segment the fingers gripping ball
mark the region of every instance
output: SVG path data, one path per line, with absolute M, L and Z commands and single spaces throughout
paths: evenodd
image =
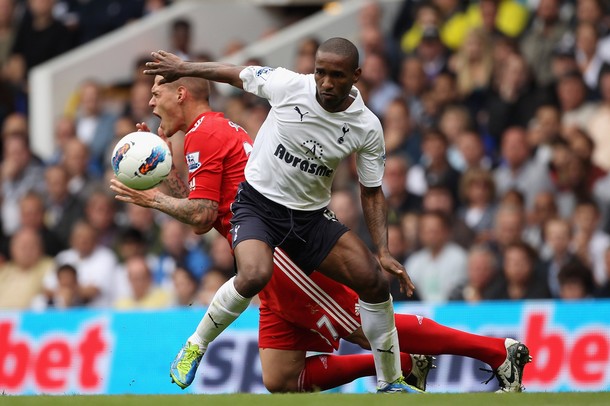
M 120 140 L 115 147 L 112 154 L 111 163 L 114 173 L 119 181 L 125 185 L 134 189 L 143 190 L 153 188 L 166 178 L 170 172 L 172 165 L 172 158 L 170 150 L 166 142 L 154 133 L 141 131 L 129 133 Z

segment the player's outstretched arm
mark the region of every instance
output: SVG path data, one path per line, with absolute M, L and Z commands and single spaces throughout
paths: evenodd
M 377 254 L 379 262 L 383 269 L 399 278 L 401 289 L 408 297 L 412 296 L 415 288 L 403 265 L 391 256 L 388 248 L 387 217 L 387 204 L 384 196 L 381 187 L 366 187 L 360 184 L 361 190 L 361 200 L 363 209 L 363 213 L 371 236 L 377 250 Z
M 150 75 L 162 75 L 164 79 L 161 83 L 171 82 L 183 77 L 198 77 L 217 82 L 227 83 L 240 89 L 243 89 L 243 83 L 239 76 L 244 67 L 230 64 L 214 62 L 188 62 L 169 52 L 161 50 L 150 54 L 154 60 L 145 64 L 147 68 L 144 73 Z
M 116 179 L 111 179 L 110 189 L 116 193 L 115 198 L 120 201 L 134 204 L 159 210 L 192 227 L 193 231 L 198 234 L 203 234 L 209 231 L 213 226 L 218 214 L 218 202 L 206 199 L 198 199 L 176 198 L 163 193 L 157 188 L 146 190 L 137 190 L 129 188 Z

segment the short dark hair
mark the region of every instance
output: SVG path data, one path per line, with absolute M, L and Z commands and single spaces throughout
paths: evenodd
M 320 45 L 317 52 L 328 52 L 345 57 L 350 61 L 352 65 L 354 70 L 358 68 L 359 64 L 359 53 L 357 47 L 350 41 L 344 38 L 338 37 L 334 37 L 327 40 Z

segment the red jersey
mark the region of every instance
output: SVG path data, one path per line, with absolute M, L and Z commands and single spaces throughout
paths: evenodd
M 185 135 L 184 152 L 189 175 L 189 199 L 207 199 L 218 202 L 218 216 L 213 228 L 229 238 L 231 213 L 230 206 L 236 195 L 238 186 L 244 179 L 244 169 L 249 155 L 252 149 L 252 140 L 242 127 L 225 118 L 223 114 L 218 112 L 206 112 L 198 116 Z

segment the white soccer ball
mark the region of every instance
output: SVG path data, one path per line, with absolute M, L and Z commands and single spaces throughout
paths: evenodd
M 119 181 L 125 185 L 134 189 L 143 190 L 153 188 L 166 178 L 170 172 L 172 165 L 172 158 L 170 150 L 166 142 L 154 133 L 141 131 L 127 134 L 118 142 L 114 149 L 112 154 L 111 163 L 114 173 Z

